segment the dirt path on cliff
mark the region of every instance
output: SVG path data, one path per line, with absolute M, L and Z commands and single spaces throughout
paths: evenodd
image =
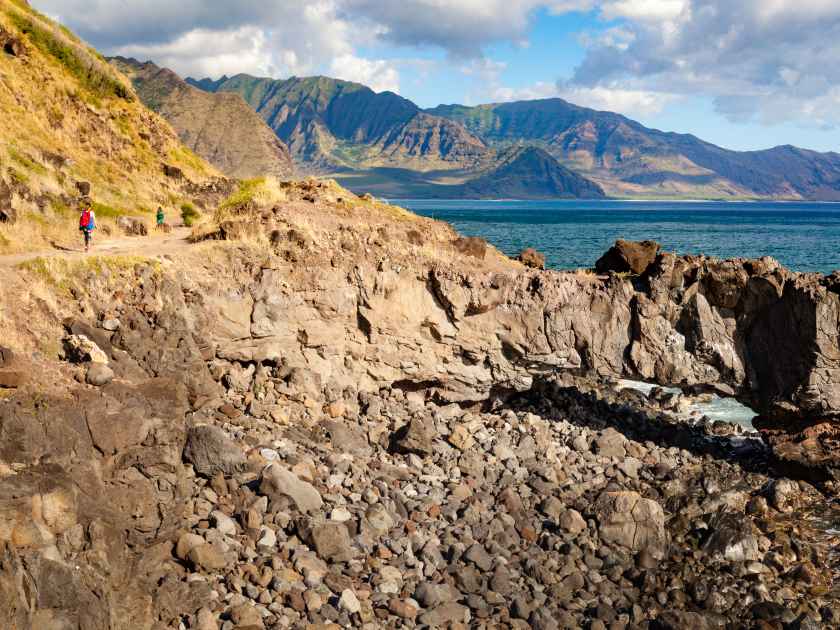
M 57 244 L 51 249 L 0 256 L 0 268 L 7 269 L 37 258 L 54 258 L 70 260 L 80 260 L 87 257 L 104 256 L 136 255 L 152 257 L 175 253 L 190 248 L 190 243 L 186 240 L 190 233 L 190 228 L 175 228 L 169 234 L 152 232 L 147 236 L 126 236 L 99 238 L 94 241 L 93 246 L 89 252 L 85 252 L 81 242 L 71 247 L 66 247 Z

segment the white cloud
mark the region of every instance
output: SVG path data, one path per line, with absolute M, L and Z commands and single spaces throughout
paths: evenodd
M 676 19 L 689 5 L 690 0 L 614 0 L 602 3 L 600 8 L 602 16 L 607 19 L 626 18 L 633 20 L 654 21 L 664 21 Z
M 519 45 L 526 45 L 528 32 L 535 10 L 547 4 L 544 0 L 342 0 L 342 14 L 352 19 L 360 17 L 381 27 L 379 36 L 402 46 L 435 46 L 443 49 L 456 58 L 479 58 L 487 45 L 498 42 L 513 42 Z
M 501 86 L 496 87 L 490 92 L 491 100 L 499 102 L 552 98 L 558 97 L 580 106 L 598 110 L 617 112 L 632 117 L 644 117 L 659 113 L 669 104 L 678 99 L 678 95 L 641 90 L 628 89 L 618 86 L 598 86 L 592 87 L 572 86 L 561 83 L 537 82 L 531 85 L 519 88 L 513 88 Z
M 239 71 L 282 76 L 330 72 L 383 89 L 398 88 L 400 61 L 376 59 L 376 45 L 383 41 L 425 51 L 430 48 L 445 51 L 446 65 L 465 74 L 465 90 L 473 97 L 494 95 L 499 98 L 559 93 L 593 106 L 621 108 L 626 112 L 655 112 L 667 99 L 690 95 L 712 98 L 718 111 L 732 120 L 791 120 L 822 126 L 840 125 L 835 87 L 840 81 L 840 0 L 399 0 L 144 0 L 32 0 L 36 7 L 61 18 L 106 53 L 118 52 L 153 59 L 183 74 L 217 75 Z M 580 37 L 587 51 L 581 65 L 555 89 L 552 82 L 558 77 L 546 76 L 543 83 L 516 90 L 504 87 L 504 68 L 485 54 L 495 43 L 526 45 L 535 14 L 543 8 L 559 14 L 575 11 L 594 12 L 603 25 Z
M 242 59 L 241 71 L 268 71 L 281 75 L 299 75 L 312 73 L 321 68 L 328 68 L 334 59 L 353 54 L 357 47 L 371 43 L 379 32 L 375 29 L 360 29 L 339 15 L 340 0 L 239 0 L 232 2 L 225 0 L 146 0 L 142 2 L 126 2 L 122 0 L 35 0 L 37 8 L 55 14 L 90 42 L 108 53 L 136 51 L 159 63 L 171 64 L 173 69 L 181 73 L 193 73 L 203 69 L 208 75 L 217 76 L 228 71 L 228 61 L 239 55 Z M 215 61 L 221 61 L 226 69 L 215 69 Z
M 247 73 L 258 75 L 270 75 L 276 73 L 275 58 L 284 66 L 293 67 L 297 65 L 297 58 L 294 51 L 286 51 L 278 56 L 267 49 L 265 33 L 253 27 L 242 27 L 233 31 L 214 31 L 198 29 L 185 33 L 169 43 L 157 46 L 141 45 L 130 45 L 117 48 L 114 52 L 119 55 L 145 60 L 153 57 L 157 64 L 173 69 L 184 76 L 203 77 L 213 75 Z
M 796 121 L 806 125 L 829 126 L 840 125 L 840 110 L 837 106 L 835 86 L 840 82 L 840 67 L 832 61 L 840 57 L 840 2 L 833 0 L 604 0 L 600 2 L 580 2 L 580 7 L 596 11 L 605 19 L 620 19 L 621 28 L 632 34 L 628 38 L 612 41 L 599 32 L 582 40 L 588 48 L 586 57 L 567 85 L 581 91 L 590 89 L 596 96 L 600 90 L 705 96 L 713 99 L 717 111 L 736 122 L 755 120 L 766 122 Z
M 576 104 L 598 110 L 613 111 L 632 117 L 645 117 L 660 113 L 668 105 L 679 98 L 674 94 L 634 89 L 623 88 L 618 85 L 587 87 L 573 86 L 559 87 L 558 96 Z
M 332 62 L 330 68 L 331 73 L 335 78 L 362 83 L 377 92 L 388 91 L 399 92 L 399 72 L 386 60 L 373 60 L 357 57 L 351 54 L 347 54 L 336 58 Z
M 465 75 L 485 83 L 495 84 L 499 81 L 501 74 L 507 69 L 507 63 L 491 59 L 483 56 L 482 58 L 471 60 L 467 63 L 461 65 L 459 70 Z

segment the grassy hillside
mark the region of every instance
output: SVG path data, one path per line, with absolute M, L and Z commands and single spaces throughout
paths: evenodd
M 75 216 L 84 183 L 90 183 L 90 194 L 102 223 L 120 215 L 146 212 L 160 204 L 170 208 L 190 199 L 201 203 L 202 186 L 220 175 L 216 170 L 183 146 L 171 127 L 138 100 L 129 81 L 64 27 L 54 23 L 21 1 L 0 0 L 0 40 L 6 42 L 0 51 L 0 214 L 0 251 L 14 251 L 43 246 L 55 240 L 75 239 Z

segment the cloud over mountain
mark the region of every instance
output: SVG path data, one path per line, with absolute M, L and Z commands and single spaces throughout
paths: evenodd
M 501 99 L 530 94 L 558 94 L 595 106 L 623 105 L 627 113 L 656 112 L 663 104 L 686 95 L 710 98 L 717 112 L 734 121 L 756 120 L 768 123 L 787 121 L 826 127 L 840 124 L 840 66 L 832 61 L 840 57 L 840 4 L 835 0 L 406 0 L 202 0 L 127 2 L 120 0 L 33 0 L 36 7 L 67 22 L 87 39 L 109 53 L 148 57 L 183 74 L 216 75 L 240 71 L 276 76 L 330 73 L 341 78 L 366 82 L 378 89 L 398 90 L 402 72 L 411 73 L 411 50 L 427 56 L 437 50 L 452 72 L 471 67 L 473 82 L 483 69 L 492 73 L 506 60 L 497 57 L 499 46 L 525 47 L 535 21 L 546 15 L 587 14 L 590 25 L 576 35 L 584 49 L 582 60 L 568 76 L 543 76 L 532 87 L 509 86 L 503 77 L 487 82 L 483 97 Z M 406 52 L 409 59 L 395 59 L 394 49 Z
M 569 83 L 588 88 L 619 85 L 666 94 L 702 94 L 713 98 L 717 111 L 733 120 L 740 121 L 756 118 L 768 124 L 792 119 L 809 124 L 833 126 L 840 122 L 840 91 L 835 87 L 840 79 L 840 66 L 832 62 L 840 53 L 840 4 L 832 0 L 712 0 L 626 0 L 591 2 L 585 0 L 565 4 L 582 9 L 597 9 L 604 20 L 623 18 L 624 37 L 616 40 L 594 37 L 589 39 L 587 54 Z

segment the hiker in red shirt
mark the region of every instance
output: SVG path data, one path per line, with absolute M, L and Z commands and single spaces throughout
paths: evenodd
M 92 233 L 95 228 L 95 215 L 90 205 L 85 205 L 82 210 L 79 223 L 79 230 L 83 233 L 85 248 L 86 253 L 89 249 L 92 237 Z

